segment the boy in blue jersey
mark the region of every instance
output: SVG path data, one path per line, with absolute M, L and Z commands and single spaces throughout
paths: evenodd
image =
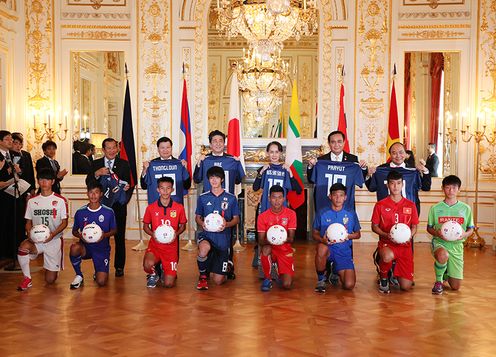
M 171 197 L 175 202 L 183 204 L 185 194 L 187 194 L 187 190 L 191 187 L 191 178 L 187 169 L 187 165 L 186 161 L 177 159 L 172 156 L 172 148 L 173 144 L 170 138 L 166 137 L 161 137 L 157 142 L 157 149 L 160 156 L 150 161 L 143 162 L 143 170 L 140 179 L 141 188 L 147 190 L 148 204 L 151 204 L 159 199 L 157 183 L 157 179 L 165 176 L 170 177 L 175 181 L 174 188 Z
M 74 224 L 72 230 L 72 235 L 81 240 L 71 245 L 70 252 L 70 260 L 76 274 L 74 279 L 70 286 L 71 289 L 77 289 L 83 285 L 84 281 L 81 265 L 83 259 L 92 259 L 95 272 L 95 279 L 99 287 L 105 286 L 108 280 L 110 253 L 111 247 L 108 239 L 117 232 L 116 219 L 112 209 L 100 203 L 103 195 L 103 190 L 101 184 L 95 181 L 90 181 L 87 187 L 88 204 L 78 209 L 74 216 Z M 97 224 L 102 229 L 103 233 L 101 239 L 94 243 L 86 243 L 82 238 L 82 231 L 87 224 Z
M 344 207 L 347 197 L 346 193 L 348 189 L 341 183 L 335 183 L 330 187 L 329 196 L 331 203 L 330 208 L 324 209 L 319 212 L 315 218 L 313 225 L 313 237 L 318 243 L 315 258 L 315 264 L 318 280 L 315 291 L 321 293 L 326 292 L 326 278 L 325 273 L 326 267 L 326 263 L 329 259 L 333 263 L 334 269 L 341 281 L 343 289 L 350 290 L 355 287 L 356 277 L 352 255 L 352 239 L 358 239 L 361 237 L 359 220 L 354 210 L 348 210 Z M 326 233 L 329 226 L 334 223 L 338 223 L 344 225 L 348 233 L 347 240 L 340 243 L 333 243 L 329 242 Z
M 208 290 L 207 273 L 212 273 L 213 281 L 218 285 L 226 282 L 228 271 L 228 264 L 231 247 L 231 238 L 232 234 L 231 229 L 239 223 L 239 207 L 235 196 L 229 193 L 222 188 L 222 184 L 224 180 L 224 172 L 221 167 L 213 166 L 206 172 L 211 190 L 202 194 L 198 198 L 195 220 L 197 224 L 203 228 L 198 237 L 198 254 L 197 261 L 200 275 L 197 287 L 198 290 Z M 223 218 L 223 223 L 217 232 L 210 232 L 205 229 L 204 218 L 209 214 L 214 212 L 219 213 Z

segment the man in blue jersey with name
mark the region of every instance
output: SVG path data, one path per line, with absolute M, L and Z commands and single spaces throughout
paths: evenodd
M 227 192 L 222 186 L 225 175 L 221 167 L 214 166 L 207 170 L 207 178 L 211 189 L 198 197 L 195 220 L 197 224 L 203 228 L 203 231 L 199 233 L 198 242 L 198 253 L 197 262 L 200 276 L 197 286 L 198 290 L 208 290 L 207 275 L 211 273 L 214 282 L 218 285 L 222 284 L 226 281 L 228 272 L 228 263 L 230 258 L 232 230 L 239 222 L 239 207 L 235 196 Z M 221 215 L 223 219 L 223 223 L 217 232 L 211 232 L 206 230 L 204 220 L 210 213 L 217 213 Z
M 77 210 L 74 216 L 74 224 L 72 230 L 73 236 L 80 239 L 80 241 L 71 245 L 70 252 L 70 260 L 76 274 L 74 279 L 70 286 L 71 289 L 78 289 L 83 285 L 84 281 L 81 265 L 83 259 L 92 259 L 94 267 L 96 284 L 101 287 L 107 283 L 108 279 L 110 256 L 111 247 L 108 239 L 115 234 L 117 230 L 115 215 L 112 209 L 101 204 L 100 201 L 103 195 L 103 189 L 101 183 L 94 181 L 90 181 L 87 187 L 87 195 L 90 202 Z M 86 243 L 82 238 L 82 231 L 87 224 L 97 224 L 102 230 L 103 234 L 99 241 L 92 243 Z
M 159 195 L 157 188 L 157 179 L 165 176 L 170 177 L 175 181 L 174 189 L 171 195 L 172 200 L 183 205 L 184 199 L 184 195 L 187 194 L 187 190 L 191 187 L 191 178 L 188 172 L 186 161 L 177 159 L 172 156 L 172 150 L 173 144 L 170 138 L 166 137 L 161 137 L 156 143 L 159 155 L 160 156 L 150 161 L 143 162 L 143 169 L 140 180 L 141 187 L 147 190 L 148 204 L 158 201 Z

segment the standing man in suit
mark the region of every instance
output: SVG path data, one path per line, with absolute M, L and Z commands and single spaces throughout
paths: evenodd
M 89 158 L 91 154 L 90 144 L 85 141 L 81 142 L 76 140 L 73 145 L 73 150 L 74 150 L 72 158 L 72 166 L 73 164 L 72 170 L 73 174 L 83 174 L 87 175 L 91 169 L 91 162 Z
M 32 196 L 35 194 L 36 184 L 33 163 L 32 158 L 29 152 L 22 150 L 23 146 L 23 137 L 22 133 L 14 132 L 13 134 L 12 132 L 13 144 L 12 150 L 13 154 L 13 162 L 19 164 L 21 172 L 20 173 L 20 178 L 21 178 L 30 184 L 30 189 L 26 192 Z M 22 215 L 24 217 L 24 211 Z
M 420 163 L 424 165 L 429 171 L 431 173 L 431 177 L 438 177 L 439 158 L 436 154 L 436 144 L 434 143 L 429 143 L 428 146 L 429 155 L 427 159 L 425 160 L 420 160 Z
M 45 156 L 37 160 L 35 168 L 37 172 L 43 169 L 47 168 L 51 170 L 56 178 L 53 183 L 52 190 L 54 193 L 61 194 L 61 188 L 60 183 L 68 172 L 66 169 L 60 170 L 60 166 L 58 162 L 55 158 L 57 147 L 56 142 L 48 140 L 42 144 L 42 149 Z
M 102 149 L 105 157 L 93 161 L 90 172 L 86 178 L 86 185 L 92 181 L 97 181 L 101 183 L 104 188 L 104 195 L 102 199 L 102 204 L 112 208 L 115 214 L 117 226 L 117 232 L 114 237 L 115 241 L 115 258 L 114 265 L 116 278 L 124 276 L 124 269 L 126 256 L 125 245 L 125 236 L 127 212 L 127 201 L 126 192 L 130 187 L 130 167 L 128 161 L 122 159 L 117 156 L 119 151 L 117 141 L 112 138 L 106 138 L 102 143 Z

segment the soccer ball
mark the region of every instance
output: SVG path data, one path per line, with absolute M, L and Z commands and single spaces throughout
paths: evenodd
M 287 238 L 287 232 L 285 228 L 283 226 L 279 225 L 272 225 L 267 231 L 267 240 L 270 244 L 275 245 L 281 245 L 285 243 Z
M 207 215 L 204 220 L 206 230 L 210 232 L 219 232 L 220 229 L 223 224 L 224 219 L 223 218 L 220 214 L 214 212 Z
M 158 226 L 155 231 L 154 234 L 157 241 L 164 244 L 168 244 L 173 242 L 175 238 L 175 231 L 172 226 L 165 224 L 161 224 L 163 225 Z
M 392 240 L 396 243 L 401 244 L 406 243 L 410 240 L 411 236 L 411 229 L 406 224 L 402 223 L 397 223 L 391 228 L 390 233 Z
M 94 243 L 100 240 L 103 234 L 103 232 L 100 226 L 94 223 L 86 225 L 83 229 L 82 234 L 83 240 L 87 243 Z
M 37 243 L 41 243 L 45 241 L 50 235 L 50 230 L 46 225 L 40 224 L 32 227 L 30 231 L 30 238 L 33 242 Z
M 326 233 L 326 235 L 330 244 L 339 243 L 343 242 L 347 239 L 348 235 L 348 233 L 345 226 L 339 223 L 333 223 L 327 228 Z
M 463 229 L 461 225 L 457 222 L 452 220 L 445 222 L 441 227 L 441 231 L 442 235 L 446 240 L 450 241 L 454 241 L 459 240 L 461 236 L 463 233 Z

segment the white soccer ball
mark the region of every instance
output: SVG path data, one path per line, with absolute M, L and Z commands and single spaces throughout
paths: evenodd
M 207 215 L 204 220 L 206 230 L 210 232 L 218 232 L 222 226 L 224 221 L 223 217 L 219 214 L 214 212 Z
M 392 240 L 396 243 L 401 244 L 406 243 L 410 240 L 411 236 L 411 229 L 406 224 L 402 223 L 397 223 L 391 228 L 390 233 Z
M 40 224 L 39 225 L 35 225 L 31 228 L 30 233 L 30 238 L 33 242 L 37 243 L 41 243 L 45 241 L 50 235 L 50 230 L 46 225 Z
M 100 240 L 103 234 L 103 232 L 100 226 L 94 223 L 86 225 L 83 229 L 82 234 L 83 240 L 87 243 L 94 243 Z
M 272 225 L 267 231 L 267 240 L 270 244 L 275 245 L 281 245 L 285 243 L 287 239 L 287 232 L 285 228 L 283 226 L 279 225 Z
M 442 235 L 446 240 L 450 241 L 454 241 L 459 240 L 464 231 L 462 227 L 458 222 L 450 220 L 450 221 L 445 222 L 441 227 L 441 231 Z
M 329 243 L 331 243 L 331 244 L 344 242 L 348 237 L 348 233 L 346 227 L 343 225 L 339 223 L 333 223 L 327 228 L 326 233 L 326 235 L 328 239 Z
M 156 228 L 155 232 L 154 232 L 156 240 L 161 243 L 166 244 L 168 244 L 173 242 L 175 238 L 175 231 L 173 227 L 167 224 L 162 224 Z

